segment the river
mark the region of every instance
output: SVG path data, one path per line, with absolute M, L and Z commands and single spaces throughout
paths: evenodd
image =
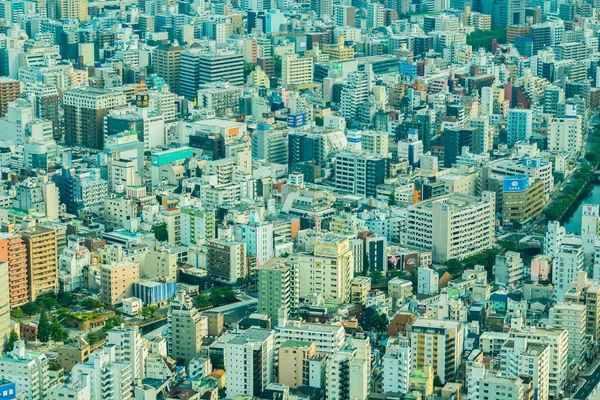
M 596 183 L 591 189 L 588 194 L 581 202 L 571 217 L 567 221 L 564 225 L 568 233 L 572 233 L 581 234 L 581 227 L 582 205 L 585 204 L 600 204 L 600 185 Z

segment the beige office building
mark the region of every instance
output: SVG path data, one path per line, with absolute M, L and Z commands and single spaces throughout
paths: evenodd
M 101 283 L 100 300 L 106 304 L 114 305 L 122 303 L 125 298 L 132 297 L 133 283 L 139 282 L 139 263 L 124 261 L 102 266 L 101 273 Z
M 433 252 L 433 262 L 442 262 L 452 259 L 462 259 L 490 247 L 494 241 L 495 192 L 483 192 L 481 198 L 457 193 L 436 197 L 408 207 L 406 222 L 406 243 L 409 247 Z
M 23 239 L 25 243 L 27 251 L 27 261 L 29 276 L 29 286 L 30 300 L 35 301 L 38 296 L 57 292 L 58 288 L 58 269 L 57 262 L 58 258 L 57 249 L 57 235 L 55 230 L 39 227 L 30 230 L 22 232 Z
M 282 384 L 286 385 L 292 389 L 295 389 L 301 386 L 308 386 L 308 361 L 317 355 L 315 342 L 289 340 L 283 343 L 279 349 L 278 354 L 278 382 Z

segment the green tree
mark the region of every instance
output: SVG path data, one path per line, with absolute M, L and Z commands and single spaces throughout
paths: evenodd
M 6 341 L 4 350 L 5 352 L 13 350 L 14 347 L 14 343 L 19 340 L 19 337 L 17 333 L 14 329 L 11 329 L 8 340 Z
M 154 234 L 157 241 L 162 242 L 168 241 L 168 233 L 167 226 L 166 222 L 161 224 L 155 225 L 152 227 L 152 231 Z
M 86 336 L 86 341 L 91 345 L 97 343 L 102 340 L 102 336 L 100 336 L 97 332 L 91 331 Z
M 375 313 L 371 315 L 370 319 L 369 324 L 371 328 L 372 329 L 378 332 L 382 332 L 386 330 L 388 326 L 388 322 L 387 317 L 384 313 Z
M 58 302 L 61 308 L 62 307 L 71 308 L 74 307 L 77 303 L 77 296 L 72 292 L 60 292 L 58 298 Z
M 36 304 L 44 310 L 46 311 L 50 311 L 58 307 L 58 303 L 56 299 L 51 297 L 41 297 L 37 299 L 36 300 Z
M 324 124 L 324 119 L 321 117 L 315 117 L 315 124 L 318 126 L 323 126 Z
M 434 387 L 442 387 L 444 386 L 439 376 L 437 375 L 435 375 L 434 378 Z
M 395 194 L 393 191 L 389 196 L 388 205 L 391 207 L 396 205 L 396 201 Z
M 23 318 L 24 317 L 24 313 L 23 312 L 20 308 L 17 308 L 10 311 L 11 318 L 18 320 Z
M 210 300 L 213 306 L 218 306 L 233 303 L 237 301 L 235 294 L 231 288 L 227 287 L 228 288 L 216 288 L 211 290 L 210 296 Z
M 96 299 L 89 297 L 87 297 L 81 301 L 81 304 L 85 309 L 90 310 L 94 310 L 102 307 L 103 303 L 100 301 Z
M 26 315 L 28 316 L 32 316 L 37 314 L 40 313 L 40 307 L 36 304 L 32 302 L 28 302 L 21 307 L 22 312 Z
M 51 337 L 53 341 L 58 342 L 64 340 L 66 335 L 68 338 L 68 333 L 63 329 L 57 317 L 55 315 L 53 318 L 52 326 Z
M 484 47 L 488 51 L 492 51 L 492 42 L 495 38 L 499 44 L 506 43 L 506 29 L 500 29 L 502 30 L 479 31 L 475 31 L 471 33 L 467 36 L 467 45 L 471 45 L 474 51 L 482 47 Z
M 50 340 L 51 333 L 52 331 L 52 327 L 49 321 L 45 311 L 42 311 L 38 323 L 38 327 L 37 337 L 41 342 L 46 343 Z
M 370 277 L 372 281 L 372 283 L 377 283 L 383 280 L 383 275 L 380 270 L 375 270 L 370 273 Z
M 206 308 L 211 306 L 211 302 L 208 296 L 206 295 L 201 294 L 197 296 L 196 296 L 193 301 L 196 308 Z

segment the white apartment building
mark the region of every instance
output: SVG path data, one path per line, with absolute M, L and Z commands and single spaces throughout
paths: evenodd
M 491 373 L 486 373 L 482 379 L 478 381 L 478 389 L 479 397 L 476 399 L 497 400 L 525 400 L 525 384 L 521 378 L 506 377 L 499 375 L 495 375 Z
M 253 327 L 228 341 L 225 345 L 225 367 L 227 371 L 227 398 L 234 398 L 239 395 L 255 397 L 261 394 L 269 384 L 274 382 L 275 335 L 273 331 Z
M 350 302 L 351 286 L 351 282 L 354 277 L 354 256 L 351 250 L 349 239 L 341 236 L 333 235 L 327 235 L 315 242 L 313 254 L 301 254 L 296 257 L 299 274 L 299 291 L 300 297 L 309 293 L 320 293 L 327 299 L 332 299 L 339 300 L 346 302 Z
M 331 354 L 335 352 L 343 346 L 345 338 L 345 330 L 341 325 L 309 323 L 298 321 L 290 321 L 284 326 L 279 326 L 276 335 L 276 339 L 277 347 L 289 340 L 305 342 L 315 342 L 317 353 L 324 353 Z
M 105 346 L 104 348 L 91 354 L 87 362 L 76 364 L 71 371 L 71 377 L 72 381 L 80 381 L 86 374 L 90 380 L 90 386 L 91 400 L 99 400 L 108 398 L 118 400 L 127 400 L 131 399 L 133 379 L 130 362 L 116 362 L 116 350 L 115 346 Z
M 15 343 L 13 351 L 6 354 L 0 358 L 0 376 L 16 384 L 17 393 L 26 393 L 26 400 L 41 400 L 46 399 L 49 393 L 48 359 L 43 353 L 33 352 L 26 352 L 25 347 L 25 342 L 21 340 Z
M 525 329 L 514 329 L 509 332 L 510 337 L 515 338 L 527 338 L 528 343 L 540 343 L 550 345 L 549 393 L 549 397 L 559 398 L 563 389 L 567 383 L 568 357 L 569 342 L 568 333 L 565 329 L 542 329 L 533 327 Z
M 406 246 L 414 248 L 433 251 L 433 262 L 443 262 L 453 258 L 461 259 L 487 248 L 493 244 L 494 236 L 495 192 L 482 192 L 481 198 L 455 193 L 427 200 L 408 207 L 406 222 Z
M 312 58 L 302 58 L 297 56 L 296 54 L 282 56 L 282 85 L 286 87 L 313 84 L 313 62 Z
M 532 134 L 532 124 L 533 120 L 532 111 L 527 109 L 513 109 L 508 110 L 507 135 L 507 144 L 512 147 L 517 141 L 528 141 Z
M 566 235 L 566 229 L 557 221 L 549 221 L 545 232 L 543 254 L 552 256 L 559 253 L 562 242 Z
M 129 363 L 131 367 L 132 378 L 134 382 L 145 378 L 145 361 L 148 355 L 148 348 L 142 344 L 142 339 L 138 327 L 128 327 L 123 326 L 116 327 L 108 331 L 107 342 L 107 346 L 114 346 L 115 350 L 115 361 L 122 363 Z
M 568 350 L 569 358 L 575 359 L 577 363 L 582 363 L 586 349 L 586 318 L 587 306 L 584 304 L 577 304 L 558 302 L 550 311 L 550 325 L 555 328 L 564 329 L 568 331 Z
M 502 376 L 511 377 L 518 377 L 527 376 L 531 377 L 533 386 L 538 389 L 538 400 L 548 400 L 550 360 L 550 345 L 539 343 L 529 343 L 526 338 L 516 338 L 507 341 L 502 347 L 501 352 L 501 368 Z
M 235 240 L 246 243 L 247 254 L 256 258 L 256 267 L 258 268 L 274 256 L 274 243 L 273 224 L 267 223 L 260 221 L 256 212 L 252 210 L 248 224 L 235 225 Z
M 405 393 L 409 392 L 409 379 L 412 366 L 411 351 L 410 341 L 399 336 L 397 343 L 389 346 L 388 350 L 383 358 L 383 393 L 393 392 L 396 393 Z
M 552 283 L 555 289 L 555 297 L 557 301 L 563 301 L 565 293 L 570 289 L 571 282 L 576 279 L 578 272 L 584 268 L 584 254 L 580 238 L 574 237 L 566 237 L 561 244 L 559 252 L 554 255 L 552 269 Z
M 496 282 L 508 286 L 515 286 L 520 283 L 524 276 L 524 267 L 523 262 L 519 253 L 510 251 L 508 251 L 503 255 L 497 255 L 493 270 Z
M 560 118 L 553 118 L 549 124 L 549 150 L 564 153 L 570 154 L 575 156 L 581 152 L 583 148 L 583 142 L 582 121 L 580 116 L 573 115 Z
M 363 340 L 353 338 L 349 338 L 340 349 L 332 355 L 327 365 L 326 376 L 326 398 L 330 400 L 340 400 L 348 398 L 358 400 L 364 400 L 368 398 L 371 370 L 371 346 L 368 338 Z
M 439 275 L 437 271 L 431 268 L 427 267 L 418 267 L 417 286 L 417 294 L 431 295 L 439 293 Z

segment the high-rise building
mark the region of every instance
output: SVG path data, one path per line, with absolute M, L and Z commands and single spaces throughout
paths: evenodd
M 383 184 L 387 174 L 387 160 L 381 155 L 373 153 L 363 153 L 341 152 L 336 155 L 335 164 L 335 186 L 339 191 L 375 198 L 377 190 L 377 185 Z
M 600 281 L 596 280 L 588 280 L 588 275 L 586 271 L 580 271 L 577 275 L 576 284 L 574 287 L 565 294 L 564 299 L 565 303 L 582 304 L 587 306 L 586 329 L 586 333 L 589 337 L 596 338 L 600 335 L 600 308 L 596 307 L 597 301 L 600 301 Z
M 197 99 L 197 92 L 201 85 L 209 83 L 214 83 L 224 81 L 228 82 L 233 85 L 243 86 L 244 82 L 244 74 L 243 70 L 244 60 L 243 54 L 228 50 L 220 50 L 209 53 L 196 48 L 192 48 L 181 53 L 179 75 L 179 94 L 190 100 Z
M 363 131 L 361 134 L 362 141 L 361 145 L 363 151 L 368 152 L 374 153 L 385 157 L 389 157 L 389 134 L 385 131 L 378 130 L 374 131 Z
M 58 270 L 57 261 L 58 257 L 57 246 L 57 235 L 55 230 L 41 227 L 37 227 L 22 232 L 23 239 L 25 243 L 27 252 L 27 267 L 29 274 L 29 286 L 30 300 L 35 301 L 39 295 L 58 293 Z
M 107 333 L 107 345 L 115 347 L 115 361 L 121 363 L 129 363 L 131 367 L 132 378 L 134 382 L 138 382 L 145 378 L 145 361 L 148 354 L 148 348 L 143 345 L 138 326 L 121 326 L 110 329 Z
M 582 130 L 582 124 L 581 117 L 574 115 L 570 115 L 562 118 L 554 118 L 550 121 L 549 125 L 548 140 L 549 138 L 548 150 L 578 156 L 583 150 L 583 142 L 584 136 Z
M 275 381 L 274 376 L 275 336 L 273 331 L 253 327 L 228 341 L 225 345 L 225 367 L 228 371 L 227 378 L 227 398 L 234 398 L 239 395 L 248 396 L 259 396 L 269 384 Z
M 77 20 L 81 22 L 86 22 L 88 19 L 88 0 L 57 0 L 56 5 L 57 19 L 62 20 Z
M 551 329 L 529 328 L 527 329 L 514 329 L 510 331 L 510 338 L 527 338 L 528 343 L 540 343 L 550 346 L 549 392 L 549 396 L 555 398 L 559 396 L 567 383 L 567 376 L 569 333 L 563 329 Z
M 210 240 L 215 238 L 215 215 L 214 211 L 209 211 L 190 206 L 180 207 L 180 242 L 185 245 L 194 244 L 201 239 Z
M 325 299 L 339 300 L 345 302 L 350 302 L 351 286 L 351 282 L 354 277 L 354 256 L 351 250 L 349 239 L 341 236 L 330 234 L 317 240 L 314 246 L 314 250 L 313 254 L 299 254 L 296 259 L 298 264 L 299 282 L 299 294 L 314 293 L 319 293 L 323 295 Z
M 207 266 L 213 278 L 221 282 L 231 284 L 236 283 L 239 278 L 248 278 L 248 270 L 246 262 L 246 243 L 227 239 L 216 239 L 207 241 Z
M 100 300 L 106 304 L 112 305 L 121 304 L 125 298 L 132 297 L 134 283 L 139 281 L 139 263 L 127 261 L 122 261 L 101 266 L 101 279 Z
M 482 8 L 481 12 L 484 14 L 492 15 L 492 29 L 504 29 L 511 25 L 518 25 L 526 23 L 525 19 L 526 5 L 526 0 L 495 0 L 491 1 L 482 1 Z
M 296 389 L 301 386 L 320 387 L 321 381 L 319 374 L 311 373 L 314 369 L 312 366 L 322 362 L 322 358 L 316 351 L 316 346 L 314 342 L 300 341 L 289 340 L 281 344 L 278 349 L 278 382 L 287 386 L 291 389 Z
M 515 378 L 527 376 L 531 378 L 533 387 L 537 388 L 537 398 L 540 400 L 548 400 L 550 361 L 550 345 L 541 343 L 532 343 L 528 342 L 527 338 L 515 338 L 507 341 L 502 345 L 500 357 L 501 357 L 501 368 L 502 376 Z
M 292 303 L 292 298 L 295 288 L 291 287 L 294 283 L 290 266 L 286 265 L 284 258 L 273 257 L 258 268 L 258 311 L 271 317 L 271 326 L 276 326 L 279 318 L 280 311 L 289 314 Z
M 333 6 L 333 19 L 336 25 L 342 27 L 356 27 L 356 8 L 350 5 L 345 5 L 337 4 Z
M 8 106 L 10 102 L 17 100 L 21 93 L 21 82 L 17 80 L 6 77 L 0 77 L 0 118 L 4 117 L 8 111 Z
M 561 244 L 558 253 L 554 254 L 552 269 L 552 280 L 555 290 L 555 296 L 557 301 L 563 301 L 565 293 L 570 289 L 571 282 L 575 280 L 579 271 L 583 270 L 584 266 L 584 255 L 581 242 L 578 238 L 566 237 Z
M 384 26 L 385 8 L 381 3 L 373 1 L 367 5 L 367 28 L 375 28 L 379 27 Z
M 130 399 L 133 388 L 134 378 L 132 374 L 132 366 L 130 362 L 118 362 L 116 354 L 117 350 L 115 346 L 105 346 L 100 350 L 93 352 L 86 363 L 79 363 L 74 366 L 71 371 L 71 382 L 79 382 L 83 376 L 89 376 L 91 399 L 96 399 L 107 398 L 122 400 Z
M 391 392 L 398 393 L 407 393 L 409 390 L 409 379 L 412 366 L 411 347 L 410 341 L 400 336 L 398 336 L 398 342 L 390 345 L 382 360 L 383 364 L 383 393 L 387 393 Z
M 14 345 L 14 349 L 0 358 L 0 376 L 9 381 L 16 383 L 17 393 L 25 393 L 28 400 L 42 400 L 47 398 L 49 394 L 49 390 L 48 359 L 45 354 L 37 352 L 27 352 L 25 348 L 25 341 L 19 340 Z
M 70 88 L 63 96 L 65 128 L 65 142 L 71 146 L 82 146 L 102 150 L 104 147 L 104 130 L 103 121 L 110 109 L 124 106 L 126 103 L 126 96 L 121 90 L 99 89 L 87 87 Z
M 532 134 L 532 111 L 527 109 L 509 109 L 508 113 L 507 132 L 507 145 L 512 146 L 519 141 L 528 141 Z
M 464 335 L 461 322 L 423 318 L 418 318 L 408 328 L 408 334 L 411 343 L 412 361 L 412 368 L 421 368 L 428 365 L 432 366 L 434 371 L 443 383 L 455 379 L 457 373 L 460 366 L 461 360 Z
M 310 3 L 312 12 L 313 11 L 321 18 L 332 15 L 333 1 L 331 0 L 311 0 Z
M 344 86 L 341 93 L 341 115 L 350 120 L 356 120 L 359 106 L 365 102 L 369 95 L 369 78 L 366 72 L 356 71 L 349 74 L 347 82 Z
M 333 353 L 327 365 L 326 382 L 326 397 L 329 399 L 336 399 L 347 398 L 361 400 L 366 400 L 368 396 L 371 371 L 371 347 L 369 338 L 363 339 L 349 338 L 340 349 Z
M 208 318 L 201 315 L 193 305 L 190 298 L 182 291 L 178 291 L 170 304 L 168 316 L 167 351 L 170 357 L 186 364 L 192 359 L 198 355 L 201 349 L 202 339 L 208 335 Z
M 27 262 L 27 250 L 25 244 L 21 235 L 16 233 L 5 233 L 0 235 L 0 261 L 7 263 L 8 276 L 9 282 L 8 290 L 10 301 L 10 307 L 15 308 L 20 306 L 28 301 L 29 297 L 28 275 Z
M 248 224 L 239 224 L 235 226 L 235 239 L 246 244 L 247 255 L 255 258 L 255 264 L 257 268 L 274 256 L 274 243 L 273 224 L 261 222 L 255 211 L 251 211 Z
M 343 346 L 345 339 L 345 331 L 343 326 L 334 324 L 313 323 L 301 321 L 290 321 L 284 326 L 279 326 L 277 330 L 276 340 L 278 346 L 287 341 L 314 342 L 318 353 L 323 353 L 330 355 L 334 353 Z
M 298 57 L 296 53 L 289 55 L 284 55 L 282 58 L 282 77 L 281 84 L 287 88 L 300 87 L 304 85 L 308 85 L 313 83 L 313 76 L 314 72 L 313 67 L 313 59 L 309 57 Z
M 34 109 L 34 116 L 41 119 L 52 121 L 53 135 L 54 140 L 59 141 L 63 139 L 64 130 L 63 121 L 61 117 L 62 109 L 62 104 L 61 97 L 58 91 L 57 87 L 38 84 L 29 88 L 31 95 L 32 104 Z
M 483 192 L 480 198 L 457 193 L 441 196 L 412 205 L 408 207 L 406 231 L 406 244 L 410 247 L 425 249 L 433 252 L 433 262 L 441 262 L 454 258 L 461 259 L 487 248 L 493 244 L 494 235 L 495 194 L 491 192 Z M 452 236 L 447 234 L 452 231 Z
M 578 364 L 583 363 L 587 347 L 586 343 L 588 339 L 586 336 L 586 319 L 587 307 L 583 304 L 576 304 L 560 302 L 550 309 L 550 326 L 560 329 L 565 329 L 568 333 L 568 350 L 569 358 L 575 359 Z
M 11 325 L 10 309 L 9 274 L 9 265 L 4 261 L 0 261 L 0 344 L 4 349 L 4 344 L 8 339 L 12 328 Z
M 319 167 L 325 167 L 327 161 L 326 157 L 325 136 L 322 134 L 309 132 L 291 131 L 288 135 L 288 144 L 289 152 L 288 163 L 289 167 L 293 167 L 295 163 L 309 162 Z
M 286 128 L 282 129 L 272 127 L 268 125 L 259 124 L 252 135 L 252 155 L 253 159 L 264 159 L 266 162 L 287 165 L 288 163 L 288 134 L 289 130 Z
M 175 43 L 176 44 L 163 44 L 158 46 L 153 53 L 153 64 L 156 74 L 164 79 L 172 91 L 178 92 L 179 88 L 179 80 L 180 62 L 181 54 L 185 51 L 185 47 L 179 45 Z
M 493 268 L 495 279 L 495 281 L 503 285 L 516 287 L 524 277 L 524 265 L 519 253 L 511 251 L 507 251 L 504 255 L 497 255 L 494 267 Z

